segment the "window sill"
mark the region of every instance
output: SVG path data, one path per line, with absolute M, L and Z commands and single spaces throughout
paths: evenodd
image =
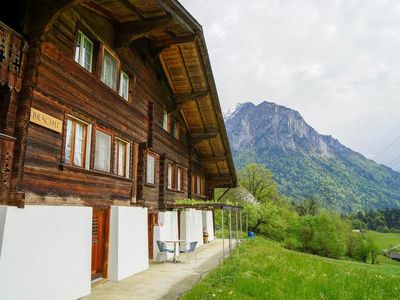
M 172 132 L 170 132 L 164 129 L 163 127 L 159 126 L 157 126 L 161 129 L 160 133 L 166 137 L 171 142 L 178 142 L 182 144 L 184 144 L 184 143 L 181 138 L 182 137 L 177 138 L 173 136 Z
M 154 188 L 158 186 L 154 183 L 155 184 L 146 182 L 145 183 L 144 185 L 148 187 Z
M 75 171 L 93 175 L 111 178 L 118 180 L 126 181 L 130 182 L 133 180 L 130 178 L 128 178 L 109 173 L 91 169 L 86 169 L 81 167 L 73 166 L 65 164 L 61 164 L 60 166 L 60 170 L 64 171 L 67 170 Z
M 74 59 L 73 60 L 75 63 L 77 65 L 89 75 L 93 77 L 100 82 L 105 87 L 111 92 L 117 96 L 124 102 L 128 104 L 130 103 L 129 98 L 128 96 L 128 99 L 126 99 L 119 94 L 119 91 L 110 87 L 102 81 L 101 77 L 99 78 L 96 74 L 95 72 L 87 70 L 87 69 Z
M 116 96 L 118 96 L 120 99 L 122 101 L 128 104 L 129 104 L 129 99 L 126 99 L 119 94 L 119 90 L 113 88 L 109 86 L 100 78 L 100 81 L 105 88 L 106 88 Z
M 93 76 L 95 76 L 95 73 L 94 72 L 87 69 L 77 61 L 73 58 L 73 61 L 85 71 L 89 74 Z M 93 70 L 93 66 L 92 64 L 92 68 Z

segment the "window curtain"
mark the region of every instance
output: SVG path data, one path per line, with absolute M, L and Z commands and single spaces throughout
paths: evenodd
M 111 136 L 100 131 L 96 131 L 96 142 L 95 157 L 94 168 L 98 170 L 106 172 L 110 172 L 111 152 Z
M 154 157 L 153 157 L 150 155 L 148 155 L 147 158 L 147 164 L 146 181 L 149 183 L 154 184 Z

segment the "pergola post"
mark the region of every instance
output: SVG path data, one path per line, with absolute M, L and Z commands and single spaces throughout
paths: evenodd
M 236 223 L 235 221 L 236 225 L 235 223 L 236 227 L 236 244 L 237 246 L 239 242 L 239 238 L 238 234 L 239 230 L 238 217 L 238 211 L 239 210 L 235 209 L 235 215 Z
M 240 228 L 241 238 L 243 238 L 243 234 L 242 221 L 242 210 L 240 210 Z
M 249 230 L 248 227 L 248 211 L 246 211 L 246 234 L 247 234 Z
M 224 240 L 224 209 L 220 210 L 222 211 L 221 215 L 222 223 L 221 222 L 222 226 L 222 238 L 223 252 L 222 250 L 223 254 L 223 258 L 225 255 L 225 250 L 224 243 L 225 245 Z
M 229 252 L 233 251 L 232 250 L 232 221 L 231 210 L 229 210 Z

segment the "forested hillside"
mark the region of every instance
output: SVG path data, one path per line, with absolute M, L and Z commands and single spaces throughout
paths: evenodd
M 400 207 L 400 174 L 385 166 L 380 165 L 343 145 L 331 136 L 321 135 L 306 123 L 298 112 L 269 102 L 264 102 L 256 106 L 252 103 L 248 102 L 238 106 L 225 117 L 226 126 L 236 165 L 238 170 L 251 162 L 260 163 L 271 169 L 279 186 L 280 192 L 296 200 L 316 196 L 320 199 L 323 206 L 347 212 L 373 208 Z

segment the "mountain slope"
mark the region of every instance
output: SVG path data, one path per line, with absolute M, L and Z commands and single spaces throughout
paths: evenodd
M 236 165 L 238 170 L 251 162 L 262 163 L 272 170 L 282 193 L 296 200 L 314 195 L 319 196 L 324 206 L 345 211 L 352 211 L 361 209 L 391 207 L 400 207 L 400 174 L 387 167 L 380 165 L 343 145 L 331 136 L 321 135 L 306 123 L 298 112 L 285 107 L 268 102 L 263 102 L 257 106 L 252 103 L 248 102 L 235 107 L 230 113 L 224 115 L 229 139 Z

